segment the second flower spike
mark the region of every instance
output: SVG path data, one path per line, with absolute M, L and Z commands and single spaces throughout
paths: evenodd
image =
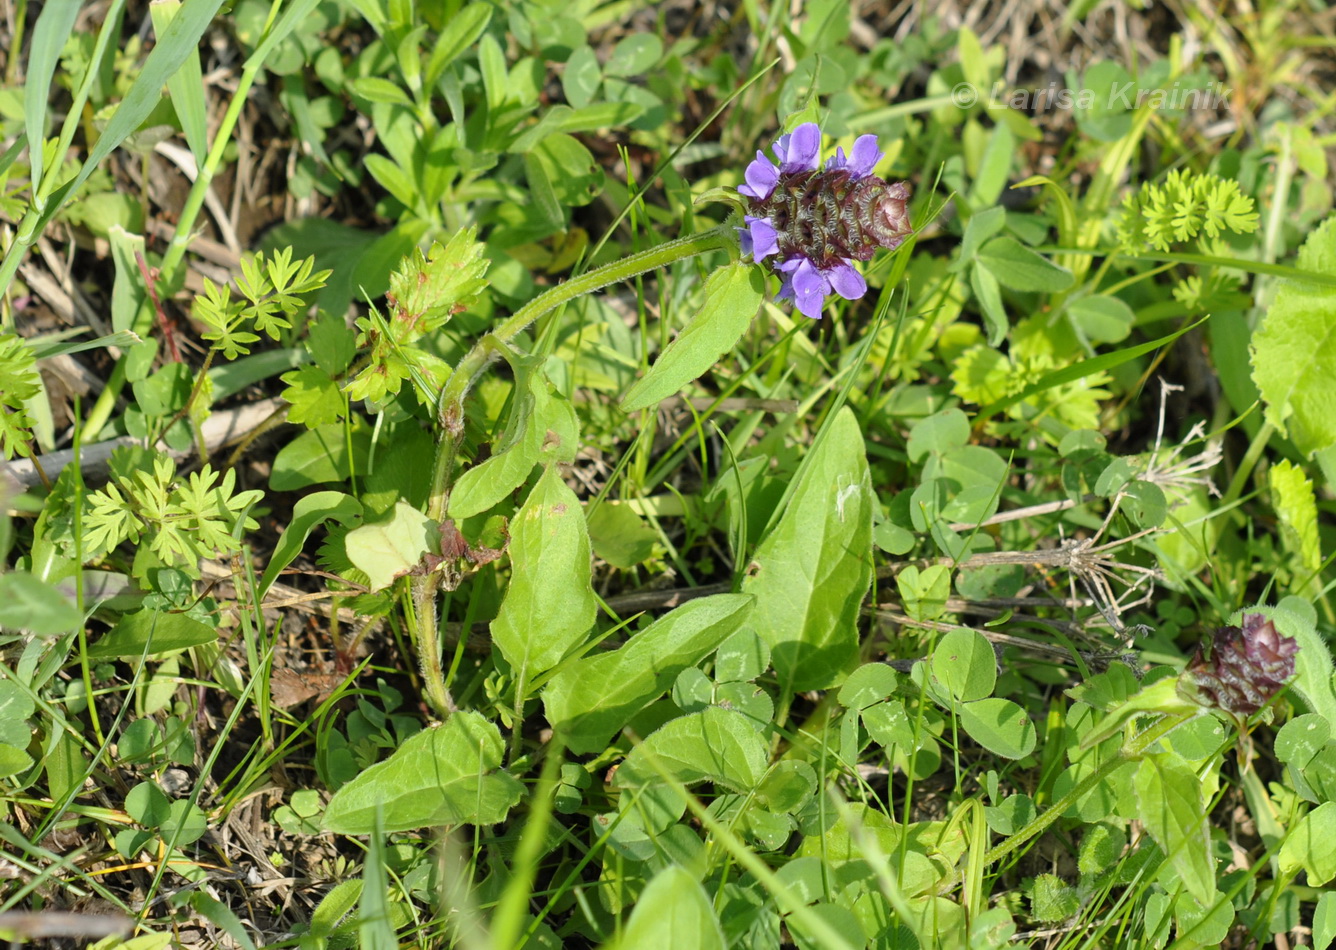
M 908 215 L 909 185 L 904 182 L 889 183 L 871 173 L 882 156 L 875 134 L 858 137 L 848 157 L 840 147 L 822 169 L 819 162 L 821 134 L 816 123 L 806 123 L 779 138 L 773 149 L 777 162 L 769 160 L 760 150 L 745 171 L 746 183 L 737 189 L 750 202 L 744 228 L 738 228 L 742 251 L 758 262 L 773 256 L 772 266 L 783 277 L 779 299 L 792 299 L 801 312 L 812 319 L 820 318 L 826 297 L 833 293 L 850 300 L 862 298 L 868 285 L 852 262 L 869 260 L 880 246 L 893 251 L 913 232 Z

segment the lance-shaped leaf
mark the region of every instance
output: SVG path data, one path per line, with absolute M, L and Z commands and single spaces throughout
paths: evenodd
M 1178 878 L 1192 895 L 1205 904 L 1215 892 L 1214 862 L 1211 856 L 1209 826 L 1202 796 L 1202 786 L 1191 766 L 1176 753 L 1150 754 L 1139 763 L 1134 779 L 1139 814 L 1151 836 L 1165 853 Z
M 549 466 L 512 522 L 510 546 L 512 577 L 497 617 L 490 626 L 494 642 L 514 670 L 522 691 L 537 674 L 553 667 L 582 640 L 594 622 L 597 607 L 590 580 L 591 552 L 584 514 L 577 498 L 562 479 L 556 465 Z
M 764 295 L 764 278 L 762 269 L 756 265 L 737 262 L 716 270 L 706 282 L 704 305 L 681 332 L 665 349 L 645 376 L 630 388 L 620 404 L 629 413 L 650 406 L 676 393 L 715 364 L 722 355 L 735 345 L 758 311 Z
M 663 784 L 662 773 L 666 773 L 687 786 L 707 780 L 743 794 L 753 790 L 764 777 L 768 759 L 766 742 L 751 720 L 742 713 L 712 705 L 701 711 L 672 720 L 657 730 L 632 750 L 616 773 L 614 783 L 623 789 Z
M 564 738 L 569 750 L 577 755 L 601 751 L 612 737 L 633 716 L 666 692 L 682 670 L 695 665 L 723 642 L 749 614 L 754 600 L 745 594 L 721 594 L 684 603 L 632 638 L 615 652 L 584 658 L 564 666 L 548 683 L 542 693 L 548 720 Z
M 872 492 L 861 432 L 851 410 L 845 407 L 835 416 L 823 438 L 802 466 L 797 486 L 780 521 L 759 546 L 753 559 L 755 566 L 741 588 L 757 598 L 752 622 L 760 636 L 770 644 L 775 669 L 785 689 L 800 690 L 835 686 L 856 663 L 858 650 L 857 624 L 862 602 L 872 580 Z
M 549 459 L 571 462 L 578 447 L 578 426 L 573 406 L 566 398 L 554 391 L 542 370 L 535 368 L 520 373 L 516 385 L 516 397 L 507 427 L 490 458 L 463 473 L 451 491 L 448 514 L 457 521 L 487 510 L 524 483 L 537 463 Z
M 381 812 L 382 832 L 401 832 L 427 827 L 465 823 L 485 825 L 500 822 L 523 795 L 522 783 L 500 769 L 505 747 L 497 727 L 475 711 L 458 711 L 444 724 L 427 729 L 409 738 L 385 760 L 374 765 L 340 788 L 328 803 L 323 820 L 325 830 L 346 834 L 371 834 L 375 826 L 377 807 Z

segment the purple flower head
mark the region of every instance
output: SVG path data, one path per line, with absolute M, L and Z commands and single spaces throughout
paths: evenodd
M 737 191 L 749 199 L 751 213 L 745 216 L 746 227 L 738 229 L 742 251 L 758 262 L 774 255 L 771 265 L 783 278 L 779 298 L 793 300 L 798 310 L 814 319 L 820 318 L 826 297 L 834 293 L 851 300 L 863 297 L 868 285 L 851 262 L 869 260 L 879 247 L 895 250 L 912 232 L 908 217 L 909 186 L 904 182 L 888 183 L 871 173 L 882 156 L 875 134 L 859 136 L 848 156 L 840 147 L 822 169 L 819 160 L 821 133 L 816 123 L 805 123 L 779 138 L 773 148 L 778 165 L 759 151 L 745 171 L 746 182 Z
M 1185 687 L 1199 703 L 1237 715 L 1247 716 L 1258 711 L 1276 694 L 1295 670 L 1294 657 L 1300 647 L 1296 640 L 1280 633 L 1271 621 L 1259 613 L 1243 614 L 1241 627 L 1225 627 L 1217 629 L 1209 650 L 1200 646 L 1184 670 Z

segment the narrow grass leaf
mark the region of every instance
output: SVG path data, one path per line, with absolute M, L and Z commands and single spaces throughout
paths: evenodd
M 653 405 L 672 395 L 705 372 L 736 344 L 758 311 L 764 295 L 764 277 L 760 268 L 751 264 L 736 262 L 715 271 L 706 282 L 704 306 L 665 349 L 645 376 L 630 388 L 621 401 L 622 410 L 631 412 Z
M 785 689 L 799 690 L 830 687 L 840 682 L 857 661 L 859 612 L 872 580 L 872 491 L 862 435 L 853 412 L 846 406 L 834 416 L 823 439 L 804 464 L 799 483 L 779 521 L 757 549 L 754 558 L 755 570 L 744 580 L 742 591 L 757 597 L 752 621 L 759 635 L 770 644 L 774 666 Z
M 198 47 L 191 50 L 178 70 L 167 81 L 169 96 L 198 169 L 204 168 L 209 149 L 207 131 L 207 103 Z M 181 8 L 181 0 L 151 0 L 149 7 L 155 31 L 160 37 Z
M 491 629 L 494 642 L 519 679 L 522 688 L 538 674 L 553 667 L 582 640 L 594 623 L 597 607 L 590 581 L 591 553 L 584 513 L 575 495 L 564 482 L 556 465 L 549 466 L 512 522 L 510 548 L 513 577 Z
M 646 629 L 633 635 L 621 648 L 613 652 L 581 659 L 564 666 L 547 684 L 542 693 L 547 718 L 575 755 L 601 751 L 612 737 L 632 717 L 669 689 L 681 671 L 699 662 L 733 633 L 752 611 L 753 599 L 746 594 L 722 594 L 691 601 L 674 609 Z
M 42 188 L 45 156 L 44 151 L 49 96 L 53 87 L 53 78 L 61 52 L 70 36 L 82 4 L 77 0 L 48 0 L 42 6 L 34 28 L 29 49 L 24 90 L 24 112 L 27 140 L 30 145 L 30 186 L 34 205 L 39 211 L 44 210 L 44 200 L 40 197 L 51 190 Z M 61 157 L 56 155 L 57 169 Z
M 497 727 L 475 711 L 459 711 L 442 725 L 430 727 L 408 739 L 386 759 L 369 768 L 335 792 L 325 811 L 322 824 L 327 831 L 346 834 L 370 834 L 376 829 L 378 808 L 385 834 L 464 822 L 486 826 L 501 821 L 521 798 L 524 787 L 500 768 L 505 747 Z

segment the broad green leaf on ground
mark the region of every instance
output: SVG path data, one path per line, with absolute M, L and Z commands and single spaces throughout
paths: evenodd
M 997 656 L 988 640 L 976 631 L 958 629 L 949 631 L 939 642 L 931 657 L 929 669 L 934 682 L 943 689 L 954 701 L 968 702 L 982 699 L 990 695 L 996 682 L 997 670 Z
M 614 782 L 621 788 L 662 784 L 661 772 L 665 772 L 687 785 L 708 780 L 742 794 L 754 789 L 764 776 L 767 765 L 767 744 L 752 722 L 740 713 L 717 706 L 711 706 L 699 712 L 682 716 L 667 723 L 634 748 L 617 771 Z
M 0 575 L 0 627 L 12 630 L 27 630 L 42 636 L 56 635 L 76 628 L 82 622 L 82 615 L 74 605 L 52 585 L 44 582 L 24 570 Z
M 1336 349 L 1336 288 L 1298 280 L 1283 281 L 1252 340 L 1252 377 L 1263 397 L 1267 422 L 1289 437 L 1302 452 L 1310 454 L 1336 444 Z M 1331 217 L 1309 236 L 1298 253 L 1297 269 L 1327 274 L 1336 273 L 1336 217 Z
M 715 271 L 705 283 L 705 304 L 681 332 L 664 350 L 644 377 L 630 388 L 620 403 L 624 411 L 631 412 L 653 405 L 674 394 L 714 365 L 738 340 L 754 318 L 764 297 L 765 279 L 761 268 L 752 264 L 736 262 Z
M 1214 862 L 1211 856 L 1208 818 L 1205 811 L 1202 786 L 1191 766 L 1177 754 L 1164 753 L 1145 756 L 1138 765 L 1133 782 L 1137 799 L 1137 809 L 1150 835 L 1165 853 L 1171 865 L 1188 891 L 1202 903 L 1206 903 L 1215 892 Z
M 374 765 L 343 786 L 332 797 L 323 816 L 324 830 L 347 834 L 370 834 L 375 826 L 376 808 L 381 810 L 383 831 L 389 833 L 462 823 L 489 825 L 501 821 L 524 794 L 522 784 L 500 768 L 505 747 L 498 728 L 475 711 L 459 711 L 443 724 L 423 730 L 408 739 L 385 760 Z
M 631 638 L 616 651 L 582 659 L 564 666 L 547 684 L 542 693 L 547 718 L 575 755 L 602 751 L 609 739 L 633 717 L 670 688 L 680 672 L 700 661 L 723 642 L 749 614 L 754 600 L 746 594 L 722 594 L 686 602 Z
M 293 509 L 292 517 L 275 547 L 272 555 L 259 584 L 258 596 L 262 598 L 279 575 L 298 555 L 310 534 L 319 525 L 332 518 L 345 526 L 362 514 L 362 506 L 356 499 L 342 492 L 334 491 L 322 491 L 305 496 L 298 500 Z
M 1108 342 L 1113 343 L 1120 342 L 1128 337 L 1135 322 L 1135 314 L 1131 307 L 1120 298 L 1104 294 L 1094 294 L 1071 301 L 1068 305 L 1068 316 L 1087 341 L 1094 343 Z
M 440 534 L 429 517 L 404 502 L 397 502 L 391 520 L 361 526 L 348 532 L 345 540 L 347 556 L 354 565 L 367 574 L 372 592 L 391 585 L 395 579 L 408 573 L 421 562 L 425 553 L 436 553 Z
M 758 548 L 753 559 L 755 568 L 744 581 L 742 591 L 753 595 L 757 602 L 752 621 L 759 635 L 771 645 L 773 664 L 785 689 L 800 690 L 835 686 L 856 663 L 858 651 L 858 623 L 862 602 L 872 581 L 872 492 L 862 436 L 853 412 L 846 406 L 830 421 L 828 430 L 800 470 L 798 484 L 782 517 Z
M 979 251 L 977 257 L 978 264 L 987 269 L 1000 284 L 1017 291 L 1049 293 L 1067 290 L 1073 285 L 1074 279 L 1071 272 L 1026 247 L 1014 238 L 1005 235 L 991 239 Z
M 1282 874 L 1292 874 L 1301 868 L 1306 871 L 1309 887 L 1321 887 L 1336 877 L 1336 848 L 1331 843 L 1336 840 L 1336 802 L 1329 801 L 1322 804 L 1310 812 L 1290 830 L 1281 848 L 1279 858 Z
M 1282 526 L 1282 539 L 1287 549 L 1298 558 L 1305 569 L 1315 571 L 1319 569 L 1322 559 L 1318 530 L 1316 501 L 1312 483 L 1304 474 L 1302 469 L 1283 459 L 1269 469 L 1268 478 L 1273 504 Z
M 506 430 L 498 440 L 492 457 L 462 473 L 452 489 L 448 507 L 448 514 L 455 520 L 461 520 L 489 509 L 524 483 L 537 463 L 546 459 L 571 461 L 578 447 L 578 425 L 573 407 L 567 399 L 556 392 L 540 369 L 534 368 L 521 374 L 516 386 L 515 401 Z
M 549 466 L 512 522 L 509 550 L 512 568 L 511 581 L 491 630 L 494 642 L 513 669 L 522 689 L 538 674 L 553 667 L 582 640 L 594 623 L 597 607 L 590 581 L 591 564 L 590 545 L 582 507 L 554 464 Z
M 268 487 L 275 491 L 289 491 L 317 484 L 342 481 L 353 475 L 365 475 L 371 440 L 370 428 L 364 425 L 356 425 L 349 436 L 344 424 L 322 426 L 303 433 L 283 447 L 274 459 Z
M 963 703 L 958 708 L 961 724 L 967 733 L 984 748 L 1007 759 L 1019 759 L 1033 751 L 1036 744 L 1036 729 L 1021 706 L 1009 700 L 1000 698 L 986 698 L 973 702 Z
M 1336 891 L 1328 891 L 1318 896 L 1317 903 L 1313 916 L 1313 945 L 1316 950 L 1326 950 L 1336 939 Z
M 727 945 L 719 922 L 708 896 L 695 875 L 682 866 L 670 865 L 652 879 L 635 904 L 620 940 L 610 945 L 621 950 L 638 950 L 649 947 L 670 947 L 676 950 L 723 950 Z
M 219 637 L 216 629 L 182 614 L 145 609 L 124 616 L 111 631 L 88 648 L 88 655 L 93 658 L 112 657 L 137 657 L 143 655 L 147 646 L 147 655 L 151 656 L 214 642 Z

